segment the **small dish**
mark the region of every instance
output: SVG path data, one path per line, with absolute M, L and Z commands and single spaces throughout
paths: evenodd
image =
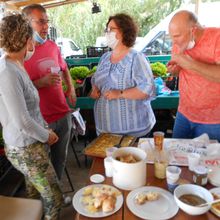
M 105 177 L 103 175 L 99 174 L 95 174 L 91 176 L 90 177 L 90 181 L 94 183 L 102 183 L 105 179 Z

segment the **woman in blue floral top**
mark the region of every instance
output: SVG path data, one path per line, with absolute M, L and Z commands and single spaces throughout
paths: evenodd
M 133 44 L 134 45 L 137 33 L 137 28 L 132 18 L 125 14 L 116 14 L 115 16 L 111 16 L 108 21 L 106 27 L 106 38 L 108 46 L 113 50 L 106 53 L 101 57 L 97 70 L 92 79 L 92 88 L 91 97 L 96 99 L 94 110 L 95 119 L 97 134 L 106 132 L 118 134 L 131 135 L 138 137 L 143 136 L 150 132 L 155 123 L 155 117 L 151 107 L 150 102 L 155 95 L 155 87 L 151 68 L 144 55 L 132 49 Z

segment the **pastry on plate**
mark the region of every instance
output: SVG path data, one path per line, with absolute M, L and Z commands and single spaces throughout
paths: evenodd
M 102 206 L 102 211 L 106 213 L 109 212 L 113 211 L 115 207 L 116 200 L 117 199 L 111 196 L 108 197 L 108 198 L 103 201 Z
M 157 192 L 148 192 L 146 195 L 147 200 L 150 201 L 154 201 L 159 199 L 159 193 Z
M 86 196 L 92 194 L 93 190 L 93 188 L 91 185 L 90 187 L 86 187 L 83 192 L 83 196 Z
M 145 203 L 147 198 L 145 193 L 141 193 L 137 194 L 137 196 L 135 198 L 135 202 L 140 205 Z

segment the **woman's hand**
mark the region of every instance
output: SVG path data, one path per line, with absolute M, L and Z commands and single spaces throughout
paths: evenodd
M 49 133 L 48 142 L 47 140 L 48 145 L 52 145 L 57 142 L 59 138 L 58 137 L 55 132 L 51 129 L 49 129 Z
M 91 90 L 90 96 L 91 98 L 96 99 L 100 98 L 101 94 L 100 90 L 95 86 L 93 84 L 92 88 L 92 92 Z
M 106 91 L 104 94 L 104 97 L 108 100 L 118 99 L 121 98 L 121 90 L 108 90 L 110 91 Z

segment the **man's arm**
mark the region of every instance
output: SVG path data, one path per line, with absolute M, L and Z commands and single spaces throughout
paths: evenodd
M 173 55 L 172 60 L 176 62 L 181 68 L 191 70 L 198 73 L 200 75 L 211 81 L 216 82 L 220 82 L 220 63 L 216 64 L 211 64 L 198 61 L 193 59 L 189 56 L 181 54 L 175 54 L 177 55 Z
M 75 89 L 72 83 L 72 79 L 69 71 L 67 67 L 65 71 L 63 71 L 63 79 L 67 87 L 66 96 L 67 96 L 69 100 L 71 105 L 74 106 L 75 106 L 76 102 L 76 96 Z

